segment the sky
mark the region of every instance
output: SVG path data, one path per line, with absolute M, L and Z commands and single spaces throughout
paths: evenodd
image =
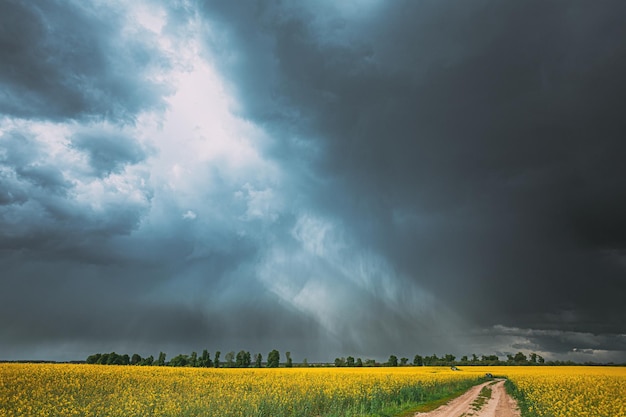
M 79 360 L 99 351 L 149 355 L 214 351 L 291 352 L 294 361 L 329 361 L 347 355 L 385 360 L 390 356 L 498 354 L 537 352 L 548 359 L 626 363 L 626 120 L 624 116 L 626 93 L 626 4 L 622 0 L 590 1 L 400 0 L 237 1 L 3 0 L 0 9 L 0 359 Z

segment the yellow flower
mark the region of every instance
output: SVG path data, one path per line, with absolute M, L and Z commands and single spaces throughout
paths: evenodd
M 222 417 L 273 416 L 369 415 L 385 407 L 399 403 L 424 400 L 445 387 L 451 389 L 470 386 L 487 372 L 508 377 L 525 393 L 538 415 L 626 417 L 626 368 L 592 367 L 464 367 L 458 373 L 445 368 L 415 367 L 381 368 L 222 369 L 50 364 L 0 364 L 0 417 L 39 416 L 218 416 Z

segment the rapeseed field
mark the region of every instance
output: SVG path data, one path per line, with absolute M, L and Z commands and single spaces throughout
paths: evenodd
M 0 364 L 0 417 L 37 416 L 218 416 L 222 417 L 353 416 L 367 416 L 393 413 L 404 408 L 450 395 L 478 383 L 487 372 L 508 378 L 513 384 L 524 415 L 546 417 L 626 417 L 626 368 L 604 367 L 538 367 L 530 366 L 476 367 L 466 366 L 457 371 L 441 367 L 351 368 L 230 369 L 47 364 Z
M 525 416 L 556 417 L 626 417 L 626 368 L 622 367 L 558 366 L 522 366 L 518 367 L 510 366 L 501 367 L 463 367 L 463 371 L 481 374 L 488 372 L 498 375 L 505 376 L 511 381 L 517 390 L 516 395 L 519 399 L 520 408 Z
M 228 369 L 46 364 L 0 364 L 0 417 L 35 416 L 81 416 L 88 417 L 126 416 L 130 417 L 159 416 L 279 417 L 286 416 L 366 416 L 386 410 L 393 410 L 446 396 L 453 392 L 466 389 L 480 381 L 479 375 L 452 371 L 448 368 L 418 368 L 410 367 L 388 368 L 328 368 Z

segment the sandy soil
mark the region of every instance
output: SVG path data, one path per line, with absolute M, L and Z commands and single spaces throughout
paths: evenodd
M 437 409 L 427 413 L 416 413 L 415 416 L 424 417 L 519 417 L 520 413 L 516 401 L 507 394 L 504 387 L 504 380 L 497 380 L 496 384 L 490 385 L 491 382 L 486 383 L 473 387 L 461 396 L 440 407 Z M 487 385 L 493 390 L 490 398 L 477 412 L 472 405 L 478 396 L 482 388 Z

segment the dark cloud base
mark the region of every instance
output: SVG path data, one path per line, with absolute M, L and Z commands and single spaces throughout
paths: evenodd
M 381 6 L 368 18 L 337 21 L 316 13 L 315 8 L 210 6 L 205 14 L 229 30 L 229 43 L 245 57 L 229 68 L 249 116 L 268 126 L 281 140 L 277 155 L 287 161 L 298 156 L 288 153 L 294 136 L 312 138 L 323 151 L 312 163 L 324 186 L 313 190 L 315 208 L 341 220 L 362 243 L 383 252 L 398 268 L 452 306 L 473 316 L 482 326 L 503 323 L 511 326 L 618 334 L 624 331 L 625 312 L 619 299 L 625 288 L 623 211 L 626 201 L 623 186 L 624 122 L 618 111 L 624 92 L 624 28 L 617 18 L 625 6 L 617 1 L 601 11 L 582 2 L 503 4 L 475 1 L 460 7 L 449 2 L 407 3 Z M 572 311 L 574 320 L 560 319 Z

